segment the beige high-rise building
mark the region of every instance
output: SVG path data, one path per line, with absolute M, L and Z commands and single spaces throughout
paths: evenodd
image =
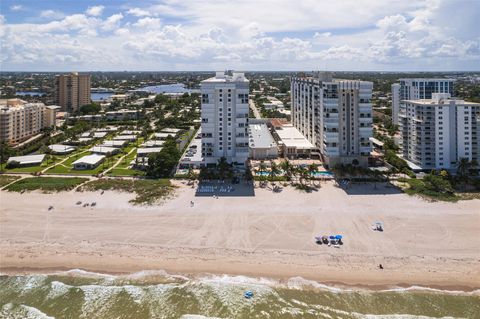
M 4 99 L 0 101 L 0 141 L 5 141 L 8 143 L 13 145 L 26 140 L 35 135 L 40 133 L 43 128 L 55 126 L 55 119 L 58 106 L 46 106 L 42 103 L 28 103 L 19 99 Z
M 309 76 L 299 76 L 291 78 L 292 123 L 304 136 L 308 141 L 317 147 L 325 164 L 331 167 L 341 164 L 368 165 L 368 158 L 371 151 L 370 138 L 373 134 L 372 121 L 372 97 L 373 83 L 365 81 L 333 79 L 331 73 L 319 72 Z
M 71 113 L 75 112 L 82 106 L 91 103 L 91 86 L 90 75 L 80 75 L 74 71 L 73 73 L 62 75 L 57 75 L 55 81 L 55 103 L 60 106 L 61 106 L 62 110 Z

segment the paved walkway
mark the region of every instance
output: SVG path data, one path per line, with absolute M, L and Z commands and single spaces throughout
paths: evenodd
M 84 151 L 77 154 L 75 152 L 65 158 L 59 162 L 57 162 L 53 164 L 52 165 L 47 167 L 41 171 L 39 171 L 43 174 L 47 172 L 50 169 L 58 165 L 60 165 L 64 162 L 68 160 L 70 158 L 74 156 L 83 154 L 84 153 L 89 151 Z
M 106 175 L 108 172 L 112 170 L 120 164 L 123 159 L 129 155 L 138 148 L 132 148 L 128 153 L 123 156 L 119 158 L 117 162 L 109 168 L 101 173 L 102 176 Z
M 250 99 L 249 101 L 249 105 L 253 112 L 256 119 L 260 119 L 261 117 L 261 115 L 258 109 L 257 108 L 255 103 L 253 99 Z

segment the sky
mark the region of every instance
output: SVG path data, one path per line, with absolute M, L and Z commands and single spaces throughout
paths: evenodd
M 203 0 L 0 0 L 0 71 L 205 71 L 230 69 L 250 71 L 301 70 L 360 71 L 480 71 L 480 0 Z

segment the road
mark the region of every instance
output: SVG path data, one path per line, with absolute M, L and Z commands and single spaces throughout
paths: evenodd
M 254 100 L 250 99 L 249 101 L 249 105 L 253 112 L 256 119 L 260 119 L 261 117 L 261 115 L 255 104 Z

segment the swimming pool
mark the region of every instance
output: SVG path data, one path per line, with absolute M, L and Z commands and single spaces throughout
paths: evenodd
M 332 177 L 335 175 L 331 172 L 327 171 L 319 171 L 321 172 L 316 172 L 312 174 L 315 177 Z

